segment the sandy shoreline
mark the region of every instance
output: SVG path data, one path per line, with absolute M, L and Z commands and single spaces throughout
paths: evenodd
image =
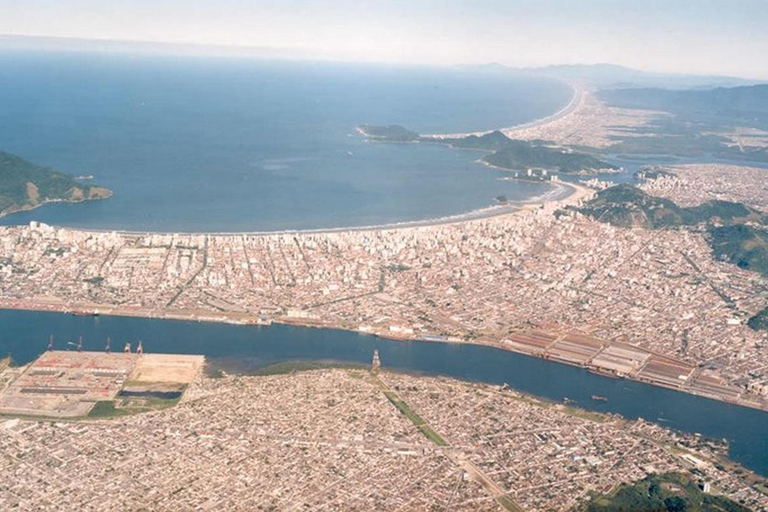
M 112 233 L 138 236 L 155 234 L 160 235 L 176 234 L 193 235 L 247 235 L 251 236 L 312 233 L 317 234 L 356 231 L 366 231 L 387 230 L 416 227 L 425 227 L 457 223 L 509 214 L 521 209 L 527 209 L 533 206 L 538 206 L 545 202 L 559 202 L 578 192 L 579 186 L 564 182 L 558 182 L 557 184 L 547 183 L 555 187 L 553 191 L 522 201 L 515 201 L 502 205 L 494 205 L 447 216 L 362 226 L 346 226 L 323 228 L 268 230 L 262 231 L 207 231 L 203 232 L 187 231 L 178 231 L 172 232 L 72 227 L 63 225 L 54 225 L 58 228 L 97 233 Z M 572 84 L 567 84 L 573 89 L 573 96 L 565 107 L 551 115 L 511 127 L 466 134 L 441 134 L 425 135 L 426 137 L 447 138 L 457 138 L 470 135 L 480 135 L 498 131 L 509 134 L 515 131 L 545 125 L 560 119 L 577 109 L 585 96 L 585 91 Z M 64 200 L 50 200 L 31 207 L 26 207 L 12 211 L 0 212 L 0 218 L 14 213 L 27 212 L 50 203 L 69 202 L 74 204 L 90 200 L 108 199 L 114 194 L 111 190 L 108 196 L 102 198 L 84 199 L 76 201 Z M 481 162 L 492 168 L 507 171 L 511 171 Z M 571 188 L 566 194 L 564 188 Z
M 552 114 L 529 122 L 517 125 L 475 132 L 459 133 L 424 134 L 423 137 L 431 137 L 441 139 L 461 138 L 473 135 L 480 136 L 491 133 L 495 131 L 500 131 L 508 135 L 513 133 L 518 130 L 523 130 L 548 124 L 566 116 L 578 108 L 584 97 L 585 91 L 572 83 L 562 82 L 567 84 L 572 89 L 573 94 L 568 104 L 564 107 Z
M 133 236 L 166 235 L 180 234 L 194 236 L 269 236 L 289 234 L 317 234 L 364 231 L 381 231 L 454 224 L 512 214 L 518 211 L 534 208 L 553 203 L 566 203 L 570 204 L 584 199 L 592 193 L 590 189 L 582 186 L 567 182 L 549 183 L 553 190 L 527 200 L 512 202 L 502 205 L 495 205 L 449 216 L 375 225 L 306 229 L 263 231 L 210 232 L 189 232 L 185 231 L 167 232 L 121 230 L 94 228 L 86 228 L 62 226 L 53 226 L 59 229 L 95 233 L 112 233 Z
M 299 234 L 315 234 L 412 229 L 464 223 L 502 216 L 521 214 L 545 207 L 550 213 L 559 207 L 578 204 L 594 195 L 594 191 L 583 186 L 567 182 L 544 182 L 552 187 L 549 191 L 524 201 L 501 205 L 497 205 L 449 216 L 377 225 L 309 229 L 238 232 L 181 232 L 186 235 L 211 236 L 267 236 Z M 349 326 L 337 323 L 279 316 L 264 322 L 250 312 L 218 312 L 199 310 L 170 310 L 135 307 L 123 307 L 112 304 L 79 303 L 30 299 L 0 299 L 0 308 L 12 310 L 26 310 L 73 314 L 92 314 L 97 310 L 102 315 L 168 320 L 208 322 L 247 325 L 262 325 L 272 323 L 292 326 L 342 330 L 361 332 Z M 516 128 L 527 129 L 533 126 L 543 126 L 561 119 L 576 110 L 582 103 L 586 93 L 574 87 L 574 96 L 567 107 L 550 116 Z M 658 382 L 638 378 L 628 377 L 633 380 L 690 394 L 698 395 L 743 406 L 766 410 L 765 406 L 744 400 L 730 400 L 711 395 L 704 395 Z M 176 233 L 120 230 L 73 228 L 56 227 L 80 232 L 111 233 L 133 236 L 172 235 Z M 472 342 L 457 340 L 446 340 L 449 342 L 489 346 L 534 357 L 542 356 L 513 348 L 497 340 L 483 339 Z M 404 341 L 431 341 L 414 335 L 398 336 L 379 331 L 366 333 L 383 338 Z M 562 364 L 584 367 L 564 361 L 556 360 Z

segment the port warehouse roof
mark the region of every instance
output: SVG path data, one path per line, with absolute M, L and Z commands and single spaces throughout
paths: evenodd
M 159 383 L 184 385 L 192 381 L 204 362 L 203 356 L 189 355 L 48 351 L 28 366 L 0 396 L 0 413 L 62 417 L 75 417 L 87 415 L 97 401 L 114 400 L 127 381 L 139 386 Z
M 653 353 L 635 346 L 619 342 L 609 342 L 581 333 L 571 333 L 559 334 L 537 330 L 530 330 L 510 335 L 504 342 L 507 347 L 517 351 L 567 363 L 591 368 L 602 373 L 619 376 L 630 376 L 636 379 L 676 389 L 684 389 L 690 392 L 706 396 L 733 400 L 739 397 L 740 390 L 686 362 Z

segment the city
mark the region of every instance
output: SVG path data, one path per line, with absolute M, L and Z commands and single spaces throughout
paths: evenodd
M 768 512 L 768 59 L 768 5 L 762 0 L 570 2 L 566 0 L 328 2 L 320 1 L 68 2 L 0 0 L 0 511 L 244 511 Z
M 745 320 L 764 307 L 766 280 L 757 274 L 713 259 L 701 233 L 691 230 L 650 230 L 614 227 L 587 218 L 565 207 L 589 194 L 581 191 L 559 202 L 525 206 L 512 214 L 449 224 L 409 228 L 274 234 L 129 234 L 76 230 L 39 225 L 0 228 L 0 303 L 3 307 L 30 309 L 248 323 L 278 322 L 355 330 L 395 338 L 487 344 L 762 409 L 768 404 L 768 365 L 765 335 L 748 328 Z M 747 185 L 746 190 L 765 190 Z
M 724 457 L 724 447 L 696 436 L 679 434 L 642 420 L 632 421 L 545 402 L 508 389 L 451 380 L 367 370 L 323 370 L 265 377 L 196 377 L 176 407 L 122 418 L 76 422 L 39 422 L 15 419 L 0 420 L 0 442 L 4 456 L 0 471 L 0 505 L 3 509 L 68 510 L 150 509 L 155 510 L 287 509 L 402 510 L 569 510 L 588 498 L 588 492 L 606 492 L 622 482 L 636 480 L 650 473 L 693 470 L 707 486 L 758 511 L 768 507 L 768 496 L 754 489 L 755 477 L 742 470 L 734 471 Z M 438 434 L 431 440 L 413 423 L 414 412 Z M 409 417 L 393 405 L 390 392 L 408 404 Z

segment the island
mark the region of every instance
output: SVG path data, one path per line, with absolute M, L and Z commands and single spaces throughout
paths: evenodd
M 89 200 L 105 199 L 112 195 L 112 191 L 106 188 L 93 185 L 83 185 L 72 176 L 47 167 L 39 166 L 13 154 L 0 151 L 0 217 L 16 212 L 29 210 L 50 202 L 70 202 L 74 203 Z
M 519 140 L 511 138 L 497 130 L 486 133 L 455 136 L 423 136 L 398 125 L 379 126 L 371 125 L 360 125 L 357 130 L 370 141 L 395 143 L 412 142 L 443 144 L 454 148 L 484 151 L 490 153 L 482 158 L 481 162 L 500 169 L 523 171 L 530 169 L 544 169 L 566 174 L 588 174 L 596 172 L 617 172 L 619 167 L 590 154 L 563 147 L 541 140 Z M 546 174 L 536 173 L 535 177 L 548 176 Z M 526 177 L 534 177 L 532 173 Z

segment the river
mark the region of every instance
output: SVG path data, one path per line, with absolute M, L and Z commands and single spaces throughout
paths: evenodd
M 599 376 L 582 369 L 489 347 L 451 343 L 394 341 L 354 332 L 275 325 L 265 327 L 121 317 L 78 317 L 57 313 L 0 310 L 0 354 L 11 354 L 16 364 L 28 363 L 46 349 L 49 335 L 54 335 L 56 349 L 65 349 L 83 335 L 85 350 L 103 350 L 107 337 L 111 335 L 113 349 L 120 350 L 126 341 L 142 340 L 146 352 L 204 354 L 211 363 L 244 372 L 276 363 L 295 360 L 370 363 L 373 351 L 378 349 L 384 368 L 429 375 L 438 375 L 499 385 L 505 383 L 518 390 L 559 402 L 566 397 L 575 401 L 579 407 L 602 412 L 618 413 L 627 418 L 643 418 L 674 429 L 729 441 L 731 458 L 763 476 L 768 476 L 768 413 L 627 380 Z M 592 401 L 592 394 L 607 397 L 607 402 Z

